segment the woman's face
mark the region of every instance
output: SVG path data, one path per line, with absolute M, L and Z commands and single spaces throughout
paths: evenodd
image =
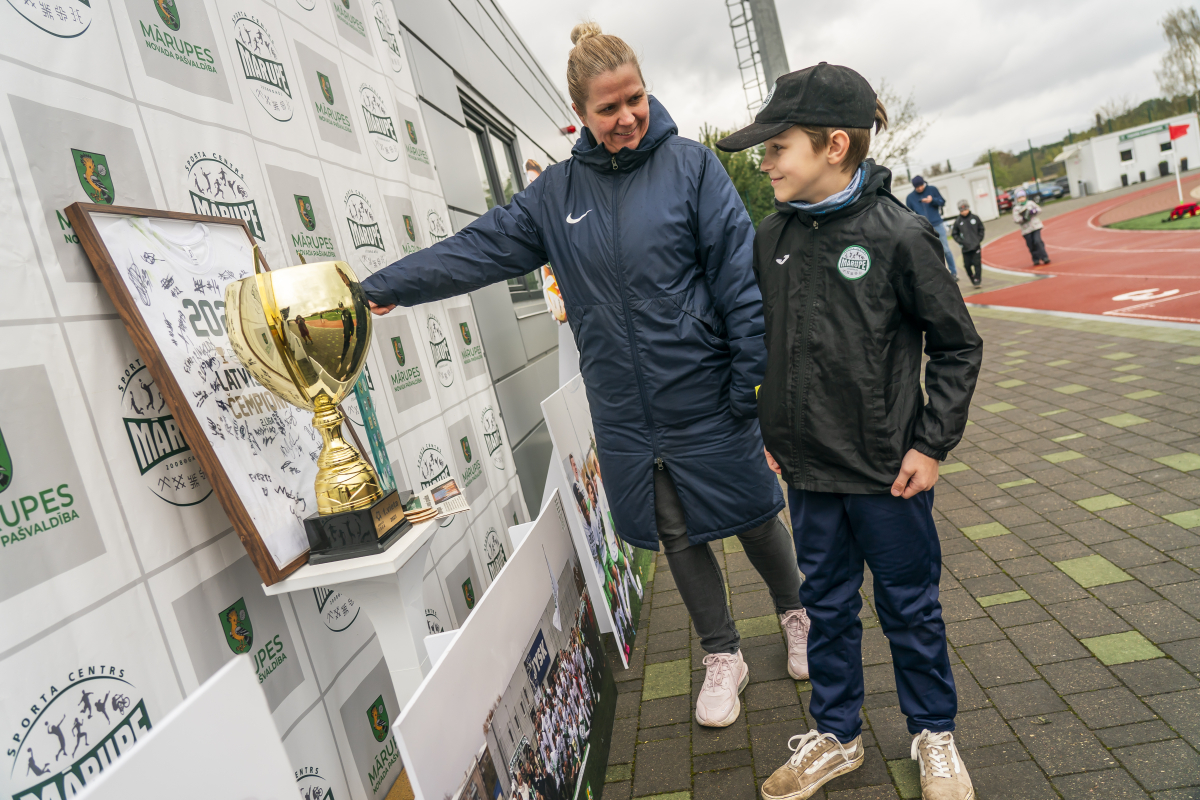
M 615 153 L 623 148 L 636 149 L 648 130 L 649 107 L 646 91 L 636 67 L 630 63 L 601 74 L 592 80 L 589 87 L 589 95 L 584 108 L 571 104 L 582 124 L 586 126 L 599 143 L 603 144 L 608 152 Z

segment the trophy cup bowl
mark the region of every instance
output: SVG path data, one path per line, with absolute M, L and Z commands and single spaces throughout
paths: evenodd
M 317 513 L 304 521 L 310 544 L 310 564 L 381 551 L 404 531 L 404 515 L 398 496 L 394 491 L 385 498 L 374 469 L 342 436 L 343 415 L 338 405 L 353 388 L 365 364 L 371 337 L 371 317 L 365 297 L 348 263 L 328 260 L 253 275 L 227 285 L 225 295 L 227 328 L 231 346 L 244 367 L 267 389 L 291 404 L 313 412 L 313 423 L 323 440 L 315 486 Z

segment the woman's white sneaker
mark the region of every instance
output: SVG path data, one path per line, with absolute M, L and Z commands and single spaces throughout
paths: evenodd
M 974 800 L 973 784 L 958 753 L 951 732 L 932 732 L 924 729 L 912 742 L 910 754 L 912 759 L 918 761 L 923 800 Z
M 780 616 L 780 625 L 783 630 L 787 641 L 788 663 L 788 672 L 794 680 L 808 680 L 809 672 L 807 649 L 807 640 L 811 624 L 805 609 L 789 610 Z
M 739 696 L 748 683 L 749 670 L 739 651 L 732 654 L 719 653 L 706 655 L 703 659 L 706 670 L 705 680 L 697 699 L 696 710 L 696 719 L 699 724 L 710 727 L 727 727 L 735 721 L 740 713 L 741 707 Z

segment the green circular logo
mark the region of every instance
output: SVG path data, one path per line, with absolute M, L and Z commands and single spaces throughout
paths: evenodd
M 870 255 L 864 247 L 857 245 L 852 245 L 843 250 L 837 264 L 838 271 L 845 278 L 852 281 L 859 280 L 868 273 L 871 263 Z

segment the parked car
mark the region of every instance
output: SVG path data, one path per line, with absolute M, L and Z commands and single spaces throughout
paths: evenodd
M 1062 196 L 1069 197 L 1071 193 L 1070 179 L 1065 176 L 1054 179 L 1054 183 L 1061 187 L 1062 191 Z
M 1056 199 L 1063 196 L 1063 187 L 1052 181 L 1044 182 L 1027 181 L 1022 186 L 1025 190 L 1028 197 L 1036 202 L 1044 202 L 1052 199 Z
M 1000 213 L 1005 213 L 1011 211 L 1013 204 L 1012 194 L 1010 190 L 1003 190 L 997 196 L 998 209 Z

